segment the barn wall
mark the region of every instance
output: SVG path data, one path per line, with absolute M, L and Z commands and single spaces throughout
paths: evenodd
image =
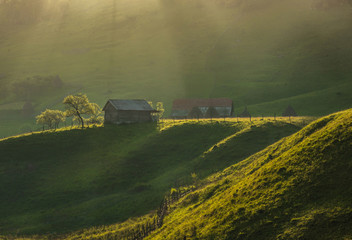
M 147 122 L 152 121 L 152 117 L 150 112 L 146 111 L 119 111 L 114 108 L 111 104 L 108 104 L 105 109 L 104 120 L 105 123 L 111 123 L 115 124 L 124 123 L 143 122 Z
M 232 107 L 215 107 L 216 111 L 218 112 L 220 117 L 228 117 L 232 115 Z
M 125 123 L 132 122 L 145 122 L 152 121 L 151 113 L 146 111 L 118 111 L 118 121 L 121 122 L 127 122 Z
M 116 109 L 109 103 L 106 107 L 105 109 L 104 120 L 105 123 L 118 123 L 118 113 Z

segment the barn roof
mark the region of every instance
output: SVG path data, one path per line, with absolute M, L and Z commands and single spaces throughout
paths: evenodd
M 232 100 L 228 98 L 210 98 L 208 99 L 177 99 L 173 101 L 173 105 L 172 109 L 175 110 L 187 110 L 191 111 L 194 107 L 231 107 L 232 109 Z
M 140 99 L 126 100 L 128 99 L 109 99 L 107 103 L 105 105 L 103 109 L 104 112 L 106 107 L 109 103 L 117 110 L 134 111 L 145 111 L 156 112 L 156 110 L 151 107 L 146 100 Z

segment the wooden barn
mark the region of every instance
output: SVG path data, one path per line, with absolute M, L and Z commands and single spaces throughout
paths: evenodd
M 133 100 L 113 99 L 108 100 L 103 109 L 104 113 L 104 123 L 109 123 L 116 124 L 127 123 L 148 122 L 153 121 L 152 113 L 158 112 L 150 106 L 147 101 L 140 99 Z
M 233 112 L 233 103 L 231 99 L 225 98 L 211 98 L 209 99 L 177 99 L 173 101 L 172 111 L 170 117 L 175 119 L 196 118 L 201 118 L 222 117 L 228 117 L 232 116 Z

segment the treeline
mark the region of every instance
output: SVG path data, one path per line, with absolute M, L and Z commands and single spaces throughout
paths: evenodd
M 352 5 L 352 0 L 318 0 L 316 1 L 315 1 L 312 7 L 316 9 L 324 10 L 328 10 L 332 8 L 344 6 L 348 5 Z
M 89 102 L 88 97 L 84 94 L 78 94 L 76 95 L 70 95 L 66 97 L 63 101 L 66 111 L 47 109 L 40 114 L 36 118 L 37 124 L 41 124 L 44 131 L 46 126 L 49 129 L 57 129 L 59 126 L 59 124 L 65 122 L 67 117 L 72 117 L 72 124 L 76 123 L 83 128 L 84 128 L 86 124 L 99 124 L 103 123 L 103 117 L 100 116 L 102 112 L 100 107 L 95 103 Z
M 49 19 L 55 16 L 62 16 L 68 11 L 69 7 L 69 1 L 45 0 L 0 0 L 0 9 L 4 17 L 2 20 L 2 23 L 25 24 L 30 24 L 38 22 L 42 20 Z
M 20 100 L 30 100 L 36 96 L 41 95 L 46 92 L 53 90 L 59 89 L 63 87 L 63 82 L 59 75 L 55 75 L 57 76 L 36 76 L 28 78 L 26 80 L 14 82 L 11 86 L 10 89 L 13 94 Z
M 37 76 L 29 77 L 24 80 L 21 80 L 10 83 L 8 83 L 3 79 L 5 81 L 0 81 L 0 85 L 1 91 L 0 100 L 3 100 L 9 97 L 13 97 L 18 101 L 31 101 L 37 97 L 42 96 L 55 90 L 60 89 L 64 86 L 64 83 L 59 75 L 54 76 Z

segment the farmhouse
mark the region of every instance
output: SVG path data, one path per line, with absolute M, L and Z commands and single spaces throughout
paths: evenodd
M 173 101 L 172 111 L 170 117 L 176 119 L 193 118 L 226 117 L 230 117 L 233 112 L 233 103 L 231 99 L 225 98 L 211 98 L 209 99 L 177 99 Z
M 131 100 L 113 99 L 108 100 L 103 109 L 105 113 L 104 118 L 104 123 L 111 123 L 116 124 L 127 123 L 146 122 L 153 121 L 152 113 L 158 112 L 150 106 L 147 101 L 141 99 Z

